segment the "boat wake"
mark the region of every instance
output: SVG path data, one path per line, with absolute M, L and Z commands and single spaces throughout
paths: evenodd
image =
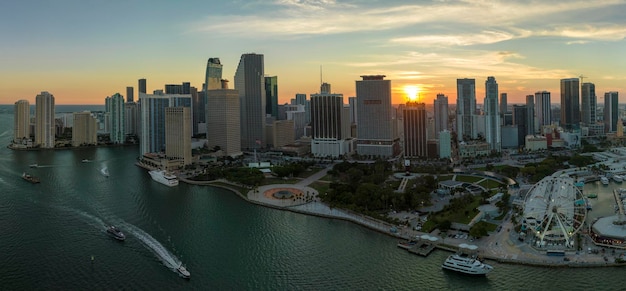
M 164 265 L 176 272 L 176 268 L 177 268 L 181 265 L 181 261 L 173 254 L 169 251 L 160 243 L 157 240 L 147 233 L 139 228 L 131 224 L 125 222 L 121 224 L 125 230 L 129 233 L 138 238 L 142 244 L 149 249 L 162 261 Z

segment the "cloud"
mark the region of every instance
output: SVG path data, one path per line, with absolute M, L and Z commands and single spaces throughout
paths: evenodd
M 392 38 L 389 42 L 396 43 L 407 44 L 409 45 L 431 47 L 432 46 L 442 46 L 446 47 L 451 46 L 467 46 L 479 44 L 490 44 L 508 40 L 521 36 L 522 35 L 517 36 L 507 32 L 501 31 L 484 31 L 478 34 L 467 34 L 445 35 L 422 35 L 396 38 Z

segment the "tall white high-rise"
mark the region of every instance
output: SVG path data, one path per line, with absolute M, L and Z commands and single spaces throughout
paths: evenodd
M 457 79 L 457 109 L 456 107 L 457 137 L 458 141 L 462 141 L 470 139 L 477 139 L 477 131 L 474 118 L 476 110 L 475 85 L 475 79 L 466 79 Z
M 55 100 L 53 95 L 48 92 L 44 91 L 36 96 L 35 126 L 35 145 L 44 148 L 54 148 L 55 144 Z
M 242 55 L 234 77 L 235 85 L 235 89 L 239 91 L 241 113 L 240 114 L 241 148 L 249 150 L 256 148 L 265 146 L 264 140 L 266 135 L 265 132 L 265 119 L 266 99 L 264 71 L 264 55 L 255 53 Z
M 30 106 L 29 101 L 25 100 L 18 100 L 14 106 L 14 135 L 13 142 L 16 144 L 26 144 L 31 139 L 30 134 Z
M 618 99 L 618 92 L 613 91 L 611 92 L 606 92 L 604 96 L 604 122 L 605 132 L 616 132 L 619 118 Z
M 485 135 L 486 141 L 489 145 L 491 151 L 501 152 L 501 132 L 500 128 L 501 126 L 498 102 L 498 85 L 494 77 L 491 76 L 487 78 L 485 85 L 485 90 L 486 96 L 484 100 L 485 124 Z
M 550 92 L 546 91 L 539 91 L 535 93 L 535 113 L 537 122 L 536 129 L 537 132 L 542 126 L 549 125 L 552 123 L 551 112 L 551 99 Z
M 208 101 L 207 106 L 207 143 L 209 148 L 212 149 L 216 147 L 220 148 L 225 156 L 237 156 L 242 154 L 241 150 L 240 115 L 240 106 L 239 91 L 228 88 L 228 80 L 222 80 L 222 89 L 217 89 L 207 90 Z
M 121 144 L 125 142 L 126 133 L 125 130 L 125 113 L 124 111 L 125 107 L 124 96 L 116 92 L 114 95 L 110 97 L 106 110 L 109 115 L 109 119 L 110 125 L 109 127 L 110 141 L 117 144 Z
M 391 92 L 391 80 L 384 80 L 385 75 L 363 75 L 361 80 L 356 81 L 357 113 L 357 153 L 360 155 L 380 157 L 389 157 L 396 156 L 400 151 L 399 139 L 393 134 L 398 131 L 394 129 L 394 123 L 392 119 Z
M 438 137 L 438 133 L 444 130 L 448 130 L 448 121 L 449 117 L 448 112 L 448 97 L 443 94 L 438 94 L 434 102 L 434 112 L 435 128 L 435 132 L 434 138 Z

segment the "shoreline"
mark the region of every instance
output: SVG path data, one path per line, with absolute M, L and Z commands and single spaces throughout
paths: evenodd
M 116 147 L 120 147 L 139 146 L 139 143 L 135 144 L 122 144 L 100 145 L 85 146 L 71 147 L 65 147 L 43 148 L 17 148 L 11 147 L 12 144 L 7 145 L 6 148 L 17 151 L 46 151 L 67 150 L 72 150 L 87 149 L 92 148 L 97 149 L 95 148 Z
M 315 201 L 293 206 L 280 206 L 251 199 L 236 189 L 219 183 L 232 184 L 231 182 L 224 180 L 202 181 L 196 181 L 183 178 L 178 178 L 183 182 L 193 185 L 206 186 L 211 186 L 228 190 L 232 192 L 242 199 L 252 204 L 274 209 L 295 213 L 329 219 L 336 219 L 353 223 L 358 225 L 391 237 L 404 240 L 414 238 L 406 233 L 402 233 L 402 229 L 398 229 L 396 233 L 391 232 L 390 229 L 395 226 L 371 217 L 356 214 L 344 209 L 332 208 L 321 202 Z M 566 257 L 573 258 L 569 261 L 565 261 L 560 257 L 556 258 L 547 256 L 542 260 L 529 258 L 523 259 L 502 257 L 490 252 L 484 246 L 480 248 L 480 256 L 488 260 L 494 261 L 501 264 L 511 264 L 535 267 L 552 268 L 587 268 L 610 267 L 621 267 L 626 266 L 626 263 L 616 263 L 613 261 L 580 261 L 577 254 L 570 254 Z M 452 252 L 458 252 L 458 246 L 440 242 L 434 244 L 435 248 L 443 251 Z M 273 185 L 265 185 L 270 187 Z

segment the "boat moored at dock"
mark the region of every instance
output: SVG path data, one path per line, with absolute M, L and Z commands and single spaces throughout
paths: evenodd
M 483 276 L 492 271 L 493 267 L 480 261 L 477 257 L 462 253 L 458 253 L 449 256 L 442 265 L 442 269 L 453 271 L 469 275 Z
M 603 176 L 600 177 L 600 182 L 604 185 L 609 185 L 609 179 L 607 177 Z
M 179 182 L 177 178 L 173 173 L 165 171 L 166 170 L 151 170 L 153 171 L 149 171 L 149 173 L 153 180 L 158 182 L 164 185 L 172 187 L 172 186 L 176 186 L 180 183 Z

